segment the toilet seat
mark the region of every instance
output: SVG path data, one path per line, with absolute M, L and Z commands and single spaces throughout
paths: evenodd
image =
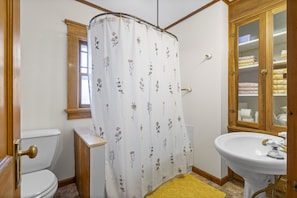
M 22 174 L 21 189 L 21 198 L 29 198 L 34 197 L 38 198 L 43 197 L 53 197 L 57 189 L 57 179 L 55 175 L 51 172 L 48 170 L 42 170 L 38 171 L 25 174 Z

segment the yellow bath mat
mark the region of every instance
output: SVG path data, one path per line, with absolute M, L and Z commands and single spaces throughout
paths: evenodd
M 220 191 L 213 187 L 201 181 L 190 174 L 186 174 L 181 176 L 180 176 L 173 179 L 160 186 L 160 187 L 153 192 L 146 196 L 146 198 L 223 198 L 227 195 L 224 192 Z

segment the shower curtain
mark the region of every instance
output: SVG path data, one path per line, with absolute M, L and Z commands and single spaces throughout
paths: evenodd
M 192 151 L 185 124 L 182 110 L 178 42 L 172 35 L 160 31 L 148 24 L 136 19 L 105 14 L 97 16 L 90 22 L 88 34 L 89 50 L 89 79 L 92 117 L 96 133 L 107 140 L 106 151 L 106 164 L 105 168 L 106 180 L 106 192 L 108 197 L 115 198 L 139 198 L 154 190 L 163 183 L 179 174 L 188 173 L 192 158 Z

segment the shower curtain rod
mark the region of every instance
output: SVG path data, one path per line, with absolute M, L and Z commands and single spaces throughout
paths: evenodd
M 109 13 L 105 13 L 99 14 L 95 16 L 91 19 L 89 23 L 89 28 L 91 24 L 93 20 L 94 20 L 98 17 L 106 15 L 113 15 L 119 17 L 124 17 L 133 19 L 137 20 L 138 23 L 144 23 L 151 26 L 157 30 L 161 32 L 164 32 L 172 36 L 178 41 L 178 37 L 173 34 L 163 29 L 158 26 L 154 25 L 153 24 L 146 21 L 142 19 L 140 19 L 140 18 L 129 14 L 117 12 L 107 12 Z

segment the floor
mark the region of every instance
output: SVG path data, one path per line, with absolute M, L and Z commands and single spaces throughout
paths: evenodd
M 197 174 L 193 173 L 192 172 L 193 175 L 202 181 L 226 193 L 226 198 L 243 198 L 243 186 L 241 183 L 233 182 L 235 181 L 230 181 L 225 184 L 222 186 L 220 186 Z M 79 198 L 79 196 L 75 184 L 72 184 L 59 188 L 54 197 L 55 198 Z M 273 197 L 278 198 L 284 197 L 286 196 L 279 194 L 277 194 Z M 267 198 L 270 198 L 274 196 L 268 195 L 267 194 Z

